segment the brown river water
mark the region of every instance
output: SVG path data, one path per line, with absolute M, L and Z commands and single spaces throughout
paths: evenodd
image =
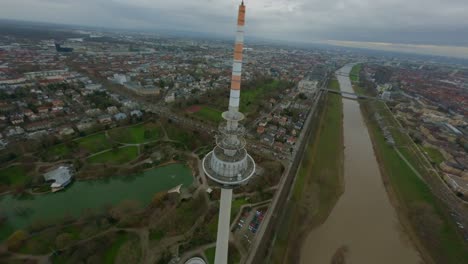
M 383 184 L 377 161 L 375 157 L 368 131 L 361 114 L 358 101 L 343 99 L 343 105 L 344 117 L 343 122 L 345 151 L 344 174 L 345 190 L 325 222 L 310 232 L 305 240 L 301 250 L 301 264 L 323 264 L 332 263 L 333 256 L 342 255 L 345 260 L 333 263 L 372 264 L 393 264 L 422 263 L 421 257 L 405 233 L 397 217 L 395 209 L 391 204 Z M 353 92 L 348 75 L 353 65 L 348 65 L 339 70 L 338 78 L 342 91 Z

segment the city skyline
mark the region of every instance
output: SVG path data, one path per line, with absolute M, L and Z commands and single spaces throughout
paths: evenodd
M 398 51 L 409 51 L 401 45 L 412 45 L 415 52 L 424 47 L 424 54 L 436 52 L 444 56 L 468 57 L 468 51 L 462 48 L 468 44 L 467 24 L 468 20 L 464 14 L 468 8 L 468 3 L 456 0 L 442 2 L 433 0 L 427 1 L 415 0 L 408 3 L 404 1 L 388 1 L 346 0 L 323 3 L 316 1 L 271 1 L 263 0 L 250 2 L 252 19 L 246 26 L 249 33 L 246 37 L 253 36 L 265 39 L 306 43 L 318 43 L 345 46 L 356 46 L 350 42 L 361 44 L 366 48 L 385 50 L 382 46 L 370 45 L 368 43 L 382 43 Z M 117 28 L 136 30 L 174 30 L 186 32 L 196 32 L 231 37 L 232 25 L 235 21 L 235 16 L 225 11 L 235 9 L 236 1 L 209 2 L 208 6 L 184 0 L 170 1 L 149 1 L 145 0 L 131 1 L 122 0 L 116 1 L 87 1 L 25 0 L 3 3 L 0 12 L 0 18 L 9 19 L 68 24 L 98 27 Z M 455 52 L 449 50 L 452 46 L 463 47 Z

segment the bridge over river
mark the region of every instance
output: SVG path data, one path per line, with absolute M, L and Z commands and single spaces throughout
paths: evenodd
M 321 88 L 320 90 L 332 93 L 338 94 L 346 98 L 351 99 L 357 100 L 360 99 L 380 100 L 383 101 L 389 101 L 391 100 L 386 100 L 382 98 L 378 97 L 374 97 L 358 94 L 350 92 L 337 90 L 325 88 Z

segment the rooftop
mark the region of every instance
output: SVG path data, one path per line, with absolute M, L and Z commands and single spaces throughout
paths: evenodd
M 55 182 L 53 183 L 52 183 L 51 187 L 62 187 L 66 185 L 71 181 L 72 175 L 71 168 L 67 166 L 61 166 L 57 168 L 44 174 L 44 177 L 46 181 L 52 180 Z
M 185 264 L 206 264 L 206 263 L 202 258 L 198 257 L 194 257 L 190 259 L 185 262 Z

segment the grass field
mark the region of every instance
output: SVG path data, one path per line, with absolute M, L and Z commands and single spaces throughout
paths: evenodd
M 352 82 L 358 82 L 359 80 L 359 74 L 361 70 L 362 66 L 361 64 L 358 64 L 354 66 L 353 67 L 350 73 L 350 78 Z
M 19 252 L 25 254 L 40 255 L 50 253 L 51 249 L 57 247 L 55 240 L 58 234 L 65 234 L 65 233 L 69 235 L 73 242 L 73 243 L 80 239 L 80 234 L 81 228 L 75 225 L 71 225 L 61 229 L 59 233 L 58 230 L 50 229 L 46 231 L 33 235 L 27 239 L 19 250 Z
M 236 264 L 240 263 L 241 257 L 241 256 L 238 250 L 233 246 L 235 245 L 230 244 L 229 248 L 228 257 L 228 264 Z
M 162 137 L 163 133 L 161 128 L 158 124 L 154 123 L 146 123 L 144 124 L 139 124 L 134 126 L 128 127 L 122 127 L 113 129 L 108 132 L 109 136 L 114 140 L 122 143 L 139 144 L 160 139 Z
M 318 131 L 315 137 L 307 147 L 298 172 L 296 176 L 296 181 L 294 185 L 291 204 L 287 207 L 284 220 L 278 233 L 271 261 L 274 263 L 284 263 L 285 257 L 288 258 L 290 254 L 297 256 L 300 249 L 298 238 L 304 234 L 304 231 L 312 229 L 316 225 L 321 223 L 328 215 L 342 192 L 343 158 L 342 117 L 342 105 L 340 96 L 329 93 Z M 334 89 L 340 89 L 337 80 L 332 80 L 329 84 L 329 88 Z M 318 206 L 312 211 L 310 208 L 311 204 Z M 292 263 L 295 261 L 290 258 L 288 263 Z
M 439 164 L 445 161 L 445 159 L 443 155 L 436 149 L 431 147 L 422 147 L 433 163 Z
M 219 214 L 215 214 L 214 216 L 210 218 L 207 224 L 206 222 L 206 238 L 208 238 L 212 241 L 209 242 L 213 242 L 216 241 L 217 231 Z
M 240 198 L 232 201 L 231 216 L 231 221 L 236 217 L 240 210 L 241 206 L 248 203 L 249 202 L 244 199 L 246 198 Z
M 322 175 L 325 184 L 330 184 L 330 187 L 337 187 L 339 178 L 332 176 L 342 174 L 342 160 L 335 158 L 342 156 L 342 105 L 340 96 L 331 94 L 329 96 L 325 114 L 319 137 L 321 138 L 312 145 L 316 144 L 316 148 L 313 146 L 309 147 L 306 155 L 308 162 L 302 162 L 297 178 L 297 182 L 294 189 L 294 195 L 295 199 L 300 200 L 303 193 L 304 183 L 309 175 Z M 339 83 L 336 79 L 330 81 L 329 88 L 332 89 L 339 89 Z M 326 192 L 321 192 L 324 201 L 330 200 Z M 328 202 L 319 204 L 329 204 Z M 316 154 L 320 152 L 320 156 Z
M 111 247 L 106 251 L 104 258 L 104 263 L 108 264 L 112 264 L 115 263 L 116 258 L 120 248 L 128 241 L 129 237 L 128 233 L 119 233 L 116 239 L 113 243 Z
M 265 99 L 265 96 L 272 91 L 279 88 L 282 85 L 284 85 L 284 82 L 276 80 L 264 84 L 260 86 L 253 89 L 246 89 L 241 91 L 240 111 L 244 113 L 250 113 L 254 111 L 258 105 L 258 103 L 261 99 Z
M 206 257 L 208 262 L 206 263 L 210 264 L 214 264 L 215 256 L 215 249 L 216 251 L 215 247 L 211 247 L 213 248 L 206 249 L 204 253 Z
M 0 184 L 2 184 L 10 186 L 15 186 L 22 185 L 26 184 L 29 180 L 29 179 L 26 172 L 24 168 L 20 166 L 10 166 L 10 167 L 2 169 L 0 169 Z
M 203 200 L 203 198 L 201 195 L 189 201 L 182 202 L 175 210 L 172 210 L 162 223 L 157 227 L 165 231 L 165 235 L 170 236 L 178 234 L 182 234 L 188 231 L 192 227 L 194 223 L 200 216 L 206 212 L 206 205 Z
M 203 106 L 200 110 L 194 113 L 195 116 L 200 118 L 214 123 L 218 123 L 222 121 L 223 120 L 221 116 L 222 112 L 216 109 L 205 106 Z
M 119 148 L 115 150 L 110 150 L 92 157 L 88 158 L 89 163 L 100 163 L 119 164 L 123 164 L 131 161 L 137 158 L 138 156 L 138 147 L 134 146 L 129 146 L 125 147 Z
M 178 141 L 184 145 L 189 148 L 193 147 L 199 140 L 195 134 L 190 132 L 175 125 L 171 124 L 167 124 L 164 128 L 169 138 L 172 140 Z
M 111 143 L 104 133 L 100 133 L 81 138 L 75 141 L 78 143 L 79 148 L 83 149 L 89 152 L 90 153 L 94 153 L 102 151 L 108 149 L 112 147 Z
M 53 242 L 53 239 L 49 240 L 47 240 L 41 237 L 41 236 L 36 235 L 28 238 L 23 244 L 19 250 L 19 253 L 26 254 L 37 254 L 35 255 L 45 254 L 49 253 L 51 248 L 54 248 L 55 246 Z
M 46 150 L 46 157 L 52 158 L 55 157 L 61 158 L 71 153 L 73 149 L 64 144 L 59 144 L 51 147 Z
M 160 230 L 150 230 L 149 237 L 150 240 L 154 240 L 158 241 L 162 239 L 165 235 L 164 231 Z

